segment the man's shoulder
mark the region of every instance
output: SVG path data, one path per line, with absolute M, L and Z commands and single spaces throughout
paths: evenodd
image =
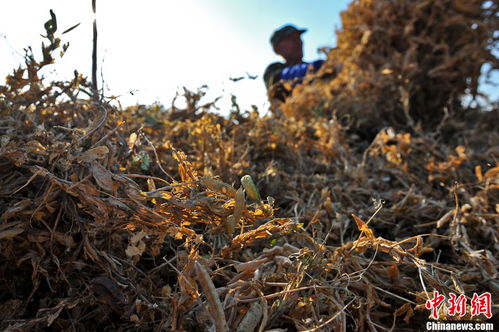
M 285 68 L 285 64 L 280 62 L 274 62 L 267 66 L 267 67 L 264 72 L 263 78 L 267 87 L 268 88 L 279 80 L 279 78 L 281 71 Z
M 268 65 L 265 70 L 265 73 L 277 70 L 280 70 L 284 68 L 285 66 L 285 64 L 281 62 L 275 62 Z

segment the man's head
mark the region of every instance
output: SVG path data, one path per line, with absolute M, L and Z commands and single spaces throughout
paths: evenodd
M 275 31 L 272 35 L 270 41 L 273 47 L 274 53 L 281 55 L 285 59 L 288 64 L 296 64 L 302 62 L 303 54 L 303 43 L 301 39 L 301 34 L 305 32 L 305 29 L 298 29 L 291 25 L 286 25 Z

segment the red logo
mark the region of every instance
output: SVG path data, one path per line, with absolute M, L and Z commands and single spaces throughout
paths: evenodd
M 439 294 L 438 291 L 434 291 L 433 295 L 434 293 L 433 299 L 430 299 L 426 301 L 426 305 L 425 305 L 427 309 L 432 309 L 432 315 L 435 320 L 439 317 L 438 314 L 438 308 L 442 303 L 445 299 L 445 296 Z
M 486 292 L 481 295 L 474 293 L 471 302 L 471 316 L 477 316 L 483 313 L 489 320 L 492 316 L 491 310 L 492 304 L 490 292 Z M 457 295 L 451 292 L 449 294 L 447 313 L 450 316 L 454 316 L 458 313 L 460 317 L 466 316 L 467 308 L 466 306 L 467 300 L 464 294 Z M 438 310 L 439 306 L 445 301 L 445 296 L 438 293 L 438 291 L 433 291 L 433 298 L 427 300 L 425 306 L 427 309 L 432 310 L 431 316 L 435 319 L 439 319 Z
M 466 312 L 466 303 L 467 301 L 464 295 L 465 294 L 460 294 L 457 298 L 454 293 L 450 292 L 449 294 L 450 298 L 448 301 L 449 305 L 448 310 L 448 315 L 453 316 L 455 316 L 458 312 L 460 317 L 461 317 L 465 316 Z
M 491 304 L 492 306 L 491 298 L 491 294 L 487 292 L 479 296 L 475 293 L 474 292 L 473 297 L 471 301 L 471 315 L 474 316 L 478 315 L 483 313 L 487 318 L 491 318 L 492 317 L 491 310 Z

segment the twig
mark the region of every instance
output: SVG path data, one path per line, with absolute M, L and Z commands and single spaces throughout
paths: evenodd
M 352 278 L 356 275 L 358 274 L 358 276 L 356 276 L 358 282 L 359 281 L 361 280 L 363 276 L 371 266 L 373 264 L 378 252 L 379 245 L 377 244 L 375 248 L 375 251 L 373 257 L 371 258 L 367 267 L 361 270 L 353 272 L 354 273 L 348 274 L 347 273 L 348 279 Z
M 254 331 L 258 324 L 262 316 L 263 312 L 261 304 L 257 302 L 253 302 L 250 306 L 243 319 L 239 324 L 237 328 L 236 332 L 245 332 Z
M 311 332 L 316 331 L 322 328 L 330 323 L 336 319 L 339 315 L 343 313 L 348 306 L 356 299 L 354 298 L 339 311 L 329 319 L 322 324 L 311 329 L 301 331 L 304 332 Z
M 121 126 L 121 124 L 120 124 L 117 126 L 101 138 L 101 139 L 91 146 L 91 148 L 93 148 L 100 145 L 102 143 L 110 136 L 114 134 Z
M 398 295 L 386 290 L 374 285 L 372 285 L 373 287 L 374 288 L 378 290 L 386 293 L 392 296 L 401 300 L 412 304 L 416 305 L 418 304 L 414 302 Z
M 92 63 L 92 84 L 93 96 L 95 101 L 98 101 L 99 97 L 98 98 L 97 79 L 97 34 L 96 11 L 96 0 L 92 0 L 92 8 L 94 16 L 93 23 L 93 40 Z
M 320 286 L 315 285 L 311 286 L 308 286 L 292 289 L 282 291 L 270 294 L 263 296 L 263 298 L 268 299 L 270 299 L 291 293 L 304 290 L 313 289 L 332 289 L 335 287 L 329 286 Z M 236 297 L 236 301 L 240 303 L 248 303 L 260 300 L 260 296 L 256 298 L 246 299 L 237 299 Z
M 164 183 L 168 184 L 169 186 L 164 187 L 151 191 L 153 192 L 157 192 L 161 190 L 167 190 L 172 188 L 175 187 L 175 185 L 169 185 L 170 184 L 170 183 L 165 180 L 161 178 L 147 175 L 135 174 L 124 174 L 122 175 L 131 178 L 142 178 L 155 180 L 164 182 Z M 185 183 L 180 184 L 183 185 L 187 183 Z M 180 186 L 181 185 L 176 185 L 176 186 Z
M 161 171 L 173 181 L 175 181 L 175 180 L 170 174 L 165 171 L 161 165 L 160 160 L 155 147 L 154 146 L 154 145 L 144 133 L 140 130 L 140 134 L 148 143 L 151 147 L 155 156 L 156 160 L 156 162 Z
M 176 258 L 176 256 L 172 258 L 164 263 L 160 264 L 160 265 L 155 267 L 148 271 L 147 270 L 147 275 L 151 275 L 155 273 L 161 269 L 165 266 L 169 264 L 175 260 Z
M 418 270 L 418 272 L 420 279 L 422 285 L 426 295 L 429 300 L 430 297 L 426 288 L 423 278 L 422 274 L 422 270 L 420 266 L 418 265 L 417 264 Z
M 196 261 L 195 264 L 195 268 L 198 279 L 204 291 L 209 304 L 209 310 L 216 326 L 218 332 L 228 332 L 228 328 L 225 316 L 222 305 L 219 298 L 212 280 L 207 271 L 203 265 Z

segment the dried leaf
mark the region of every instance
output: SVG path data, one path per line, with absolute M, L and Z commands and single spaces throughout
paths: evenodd
M 93 176 L 97 183 L 102 189 L 107 191 L 109 192 L 113 192 L 117 189 L 118 185 L 114 183 L 112 178 L 112 174 L 101 165 L 94 162 L 90 167 L 90 170 Z
M 231 186 L 221 181 L 216 180 L 211 178 L 201 178 L 200 180 L 203 185 L 207 188 L 215 192 L 224 194 L 230 197 L 234 197 L 236 194 L 236 190 Z
M 6 240 L 11 239 L 24 232 L 26 230 L 23 228 L 13 228 L 1 231 L 0 232 L 0 240 Z
M 373 231 L 369 228 L 367 224 L 360 219 L 359 217 L 354 214 L 352 214 L 352 216 L 354 219 L 356 223 L 359 230 L 364 233 L 368 240 L 374 240 L 374 236 Z
M 82 153 L 78 158 L 79 159 L 84 162 L 89 163 L 106 158 L 106 157 L 109 153 L 109 150 L 107 146 L 100 146 L 88 150 Z

